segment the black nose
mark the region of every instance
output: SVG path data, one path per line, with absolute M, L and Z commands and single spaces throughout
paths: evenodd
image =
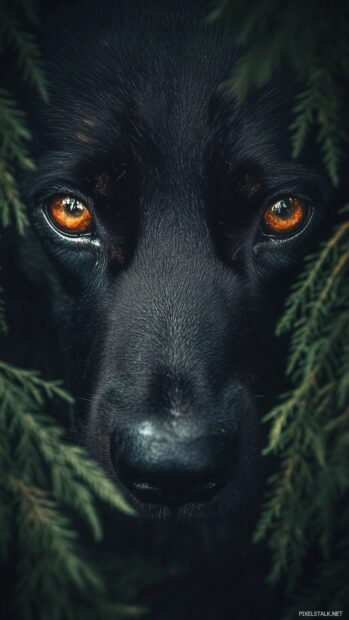
M 198 434 L 186 426 L 183 433 L 174 432 L 152 422 L 143 422 L 126 429 L 115 429 L 111 441 L 111 456 L 116 472 L 123 483 L 143 502 L 170 504 L 180 504 L 190 502 L 202 502 L 210 500 L 224 484 L 231 475 L 231 456 L 232 446 L 218 436 Z

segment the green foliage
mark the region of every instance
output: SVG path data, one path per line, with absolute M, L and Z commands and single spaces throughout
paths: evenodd
M 349 3 L 332 2 L 328 0 L 256 0 L 246 3 L 230 0 L 219 1 L 210 16 L 211 20 L 224 19 L 241 51 L 231 82 L 232 90 L 242 100 L 251 88 L 266 86 L 272 77 L 288 66 L 302 85 L 294 107 L 294 122 L 291 128 L 293 156 L 298 157 L 315 127 L 317 131 L 317 140 L 321 149 L 325 166 L 334 184 L 338 186 L 339 180 L 338 168 L 342 158 L 348 127 L 344 106 L 345 96 L 349 74 Z
M 22 78 L 35 88 L 43 100 L 47 100 L 47 95 L 40 52 L 33 33 L 29 30 L 28 25 L 35 26 L 38 22 L 38 4 L 30 0 L 23 0 L 13 3 L 13 0 L 2 0 L 0 7 L 0 31 L 1 49 L 8 47 L 16 54 L 18 66 L 21 72 Z
M 16 540 L 16 556 L 17 583 L 16 602 L 19 618 L 28 620 L 40 618 L 76 618 L 78 612 L 93 618 L 118 617 L 106 615 L 111 609 L 115 612 L 116 608 L 106 596 L 102 577 L 80 544 L 76 526 L 72 518 L 78 517 L 88 525 L 96 542 L 102 540 L 102 527 L 96 504 L 97 498 L 115 508 L 130 512 L 122 497 L 97 464 L 90 460 L 80 447 L 67 444 L 63 439 L 63 432 L 48 418 L 39 413 L 47 398 L 59 397 L 69 403 L 73 401 L 57 382 L 45 382 L 36 372 L 19 369 L 0 361 L 1 442 L 0 447 L 1 471 L 6 472 L 0 482 L 0 544 L 2 563 L 9 559 L 10 548 Z M 105 600 L 109 611 L 104 607 Z
M 28 156 L 27 143 L 30 139 L 30 133 L 27 127 L 24 113 L 18 107 L 11 93 L 5 88 L 0 88 L 0 221 L 3 226 L 9 226 L 12 216 L 19 233 L 23 234 L 28 223 L 24 205 L 17 187 L 14 174 L 14 170 L 32 170 L 35 166 Z M 14 2 L 3 0 L 0 4 L 0 52 L 9 54 L 7 58 L 16 58 L 18 67 L 24 80 L 33 86 L 35 90 L 43 100 L 47 101 L 47 95 L 39 50 L 32 33 L 28 32 L 28 28 L 37 24 L 38 19 L 36 2 L 23 0 Z
M 16 226 L 21 235 L 23 234 L 27 223 L 27 218 L 24 206 L 22 201 L 14 178 L 13 169 L 16 165 L 19 169 L 26 170 L 30 170 L 34 167 L 28 155 L 26 142 L 30 139 L 30 134 L 26 126 L 23 112 L 19 110 L 8 91 L 0 87 L 0 206 L 0 215 L 2 226 L 9 226 L 11 219 L 11 210 L 12 210 Z
M 302 275 L 292 291 L 277 331 L 291 336 L 288 370 L 291 390 L 266 417 L 271 430 L 265 453 L 276 457 L 281 465 L 269 482 L 268 493 L 255 540 L 268 539 L 272 553 L 271 582 L 285 579 L 292 601 L 287 617 L 291 619 L 299 609 L 320 608 L 343 609 L 348 603 L 347 579 L 349 564 L 348 454 L 349 434 L 349 224 L 347 208 L 342 213 L 334 234 L 307 261 Z M 116 604 L 107 587 L 103 572 L 87 552 L 78 531 L 76 520 L 85 525 L 97 544 L 103 534 L 96 500 L 127 511 L 122 497 L 96 464 L 91 461 L 80 447 L 67 444 L 60 429 L 42 413 L 49 398 L 72 400 L 59 383 L 45 381 L 36 373 L 0 361 L 0 465 L 3 472 L 0 482 L 0 555 L 3 565 L 10 559 L 15 564 L 17 615 L 20 620 L 86 618 L 106 620 L 140 611 L 131 607 Z M 343 104 L 349 69 L 349 4 L 322 0 L 252 0 L 248 3 L 220 0 L 210 19 L 224 18 L 242 51 L 231 85 L 238 97 L 245 98 L 252 87 L 261 88 L 287 64 L 300 82 L 291 129 L 292 156 L 298 157 L 315 130 L 326 168 L 334 184 L 339 184 L 341 163 L 347 140 L 347 121 Z M 25 209 L 17 187 L 15 172 L 32 170 L 33 164 L 28 155 L 27 144 L 30 139 L 25 117 L 7 88 L 0 88 L 0 221 L 4 227 L 14 222 L 19 233 L 24 233 L 27 223 Z M 0 6 L 0 48 L 15 59 L 26 83 L 43 99 L 47 98 L 40 57 L 32 30 L 38 23 L 38 6 L 35 0 L 3 0 Z M 6 329 L 4 309 L 0 302 L 0 331 Z
M 48 417 L 41 413 L 49 399 L 61 399 L 68 404 L 73 401 L 58 382 L 46 381 L 35 371 L 21 369 L 0 360 L 0 515 L 0 564 L 15 570 L 15 594 L 16 617 L 20 620 L 66 620 L 79 618 L 108 620 L 141 613 L 139 608 L 114 602 L 113 592 L 107 591 L 106 576 L 87 552 L 78 532 L 82 524 L 86 525 L 97 544 L 103 537 L 101 519 L 97 507 L 98 501 L 127 513 L 132 513 L 119 492 L 97 464 L 90 459 L 81 447 L 70 445 L 65 441 L 63 431 Z M 30 139 L 25 117 L 8 90 L 0 87 L 0 222 L 4 227 L 14 221 L 18 232 L 24 234 L 27 224 L 25 208 L 18 190 L 14 172 L 34 170 L 34 165 L 28 154 L 27 143 Z M 37 24 L 37 4 L 31 0 L 18 0 L 14 2 L 2 2 L 0 9 L 0 34 L 2 50 L 15 52 L 21 73 L 42 98 L 47 98 L 38 49 L 33 36 L 26 31 L 27 24 Z M 0 298 L 0 332 L 6 332 L 5 310 Z
M 291 292 L 277 330 L 278 335 L 289 333 L 290 349 L 287 370 L 291 390 L 282 396 L 279 403 L 264 419 L 270 426 L 269 440 L 264 454 L 278 458 L 279 467 L 270 480 L 264 507 L 255 536 L 256 542 L 267 538 L 272 554 L 269 579 L 273 584 L 283 578 L 291 600 L 284 617 L 290 620 L 295 617 L 300 609 L 349 609 L 349 591 L 347 585 L 349 570 L 349 315 L 349 205 L 339 214 L 337 227 L 331 237 L 312 255 L 307 258 L 304 269 Z M 211 14 L 211 19 L 224 18 L 241 49 L 241 54 L 231 82 L 232 89 L 239 98 L 246 98 L 251 88 L 262 88 L 286 65 L 292 70 L 300 88 L 294 108 L 294 120 L 290 128 L 292 156 L 298 158 L 315 128 L 325 166 L 335 186 L 340 183 L 340 166 L 348 141 L 348 124 L 344 104 L 349 75 L 349 3 L 331 2 L 327 0 L 286 0 L 257 0 L 247 3 L 223 0 Z
M 293 156 L 298 157 L 303 149 L 314 121 L 318 124 L 317 140 L 321 149 L 325 166 L 334 184 L 338 186 L 339 182 L 338 168 L 343 154 L 342 150 L 346 137 L 343 127 L 343 112 L 340 108 L 344 94 L 341 90 L 337 81 L 333 76 L 329 68 L 314 69 L 308 79 L 307 84 L 303 91 L 298 95 L 296 104 L 294 109 L 295 119 L 291 127 Z
M 323 244 L 317 253 L 309 257 L 304 271 L 289 297 L 285 313 L 278 326 L 278 333 L 290 332 L 291 336 L 290 349 L 287 372 L 294 387 L 265 418 L 271 425 L 269 441 L 265 453 L 277 455 L 280 460 L 280 468 L 270 481 L 268 496 L 256 535 L 256 541 L 269 535 L 273 555 L 271 581 L 275 582 L 286 573 L 289 590 L 293 592 L 304 570 L 308 551 L 323 559 L 316 578 L 309 572 L 317 585 L 322 574 L 333 575 L 330 580 L 320 585 L 321 597 L 329 596 L 325 606 L 334 605 L 329 589 L 333 590 L 336 577 L 336 608 L 342 609 L 349 603 L 348 594 L 344 586 L 339 597 L 340 586 L 346 583 L 349 560 L 349 534 L 347 526 L 349 522 L 348 492 L 349 488 L 349 362 L 349 223 L 347 206 L 342 215 L 343 219 L 329 240 Z M 341 514 L 341 521 L 335 516 Z

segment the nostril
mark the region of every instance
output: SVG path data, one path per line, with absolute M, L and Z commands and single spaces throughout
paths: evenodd
M 224 485 L 217 482 L 210 482 L 195 486 L 174 486 L 164 487 L 160 485 L 155 485 L 148 482 L 140 481 L 128 481 L 128 486 L 138 497 L 141 501 L 145 502 L 169 504 L 182 504 L 188 502 L 205 502 L 211 500 L 218 491 Z
M 145 482 L 141 481 L 137 482 L 128 481 L 128 486 L 140 500 L 149 503 L 157 503 L 161 502 L 162 496 L 162 492 L 161 487 Z
M 146 434 L 137 432 L 137 426 L 122 432 L 113 433 L 111 444 L 111 457 L 118 477 L 129 490 L 142 501 L 150 503 L 177 504 L 192 502 L 205 502 L 211 500 L 214 496 L 224 485 L 231 474 L 231 460 L 230 453 L 232 446 L 223 446 L 215 435 L 182 439 L 175 438 L 167 433 L 159 433 Z

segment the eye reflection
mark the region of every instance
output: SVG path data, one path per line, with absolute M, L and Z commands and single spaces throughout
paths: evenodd
M 263 215 L 263 230 L 267 233 L 277 235 L 283 235 L 295 232 L 301 229 L 302 225 L 305 223 L 309 208 L 305 201 L 292 197 L 288 197 L 280 199 L 268 206 Z
M 50 203 L 48 209 L 49 216 L 56 227 L 63 232 L 75 235 L 87 234 L 93 229 L 93 217 L 87 206 L 79 200 L 73 197 L 64 196 L 54 198 Z

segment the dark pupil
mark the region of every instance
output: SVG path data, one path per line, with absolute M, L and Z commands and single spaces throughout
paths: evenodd
M 272 210 L 275 215 L 279 218 L 283 220 L 286 220 L 290 218 L 293 214 L 294 209 L 293 202 L 291 199 L 282 199 L 273 205 Z
M 81 215 L 83 211 L 84 208 L 82 204 L 78 201 L 74 199 L 66 199 L 64 202 L 64 206 L 65 210 L 70 216 L 77 217 Z

